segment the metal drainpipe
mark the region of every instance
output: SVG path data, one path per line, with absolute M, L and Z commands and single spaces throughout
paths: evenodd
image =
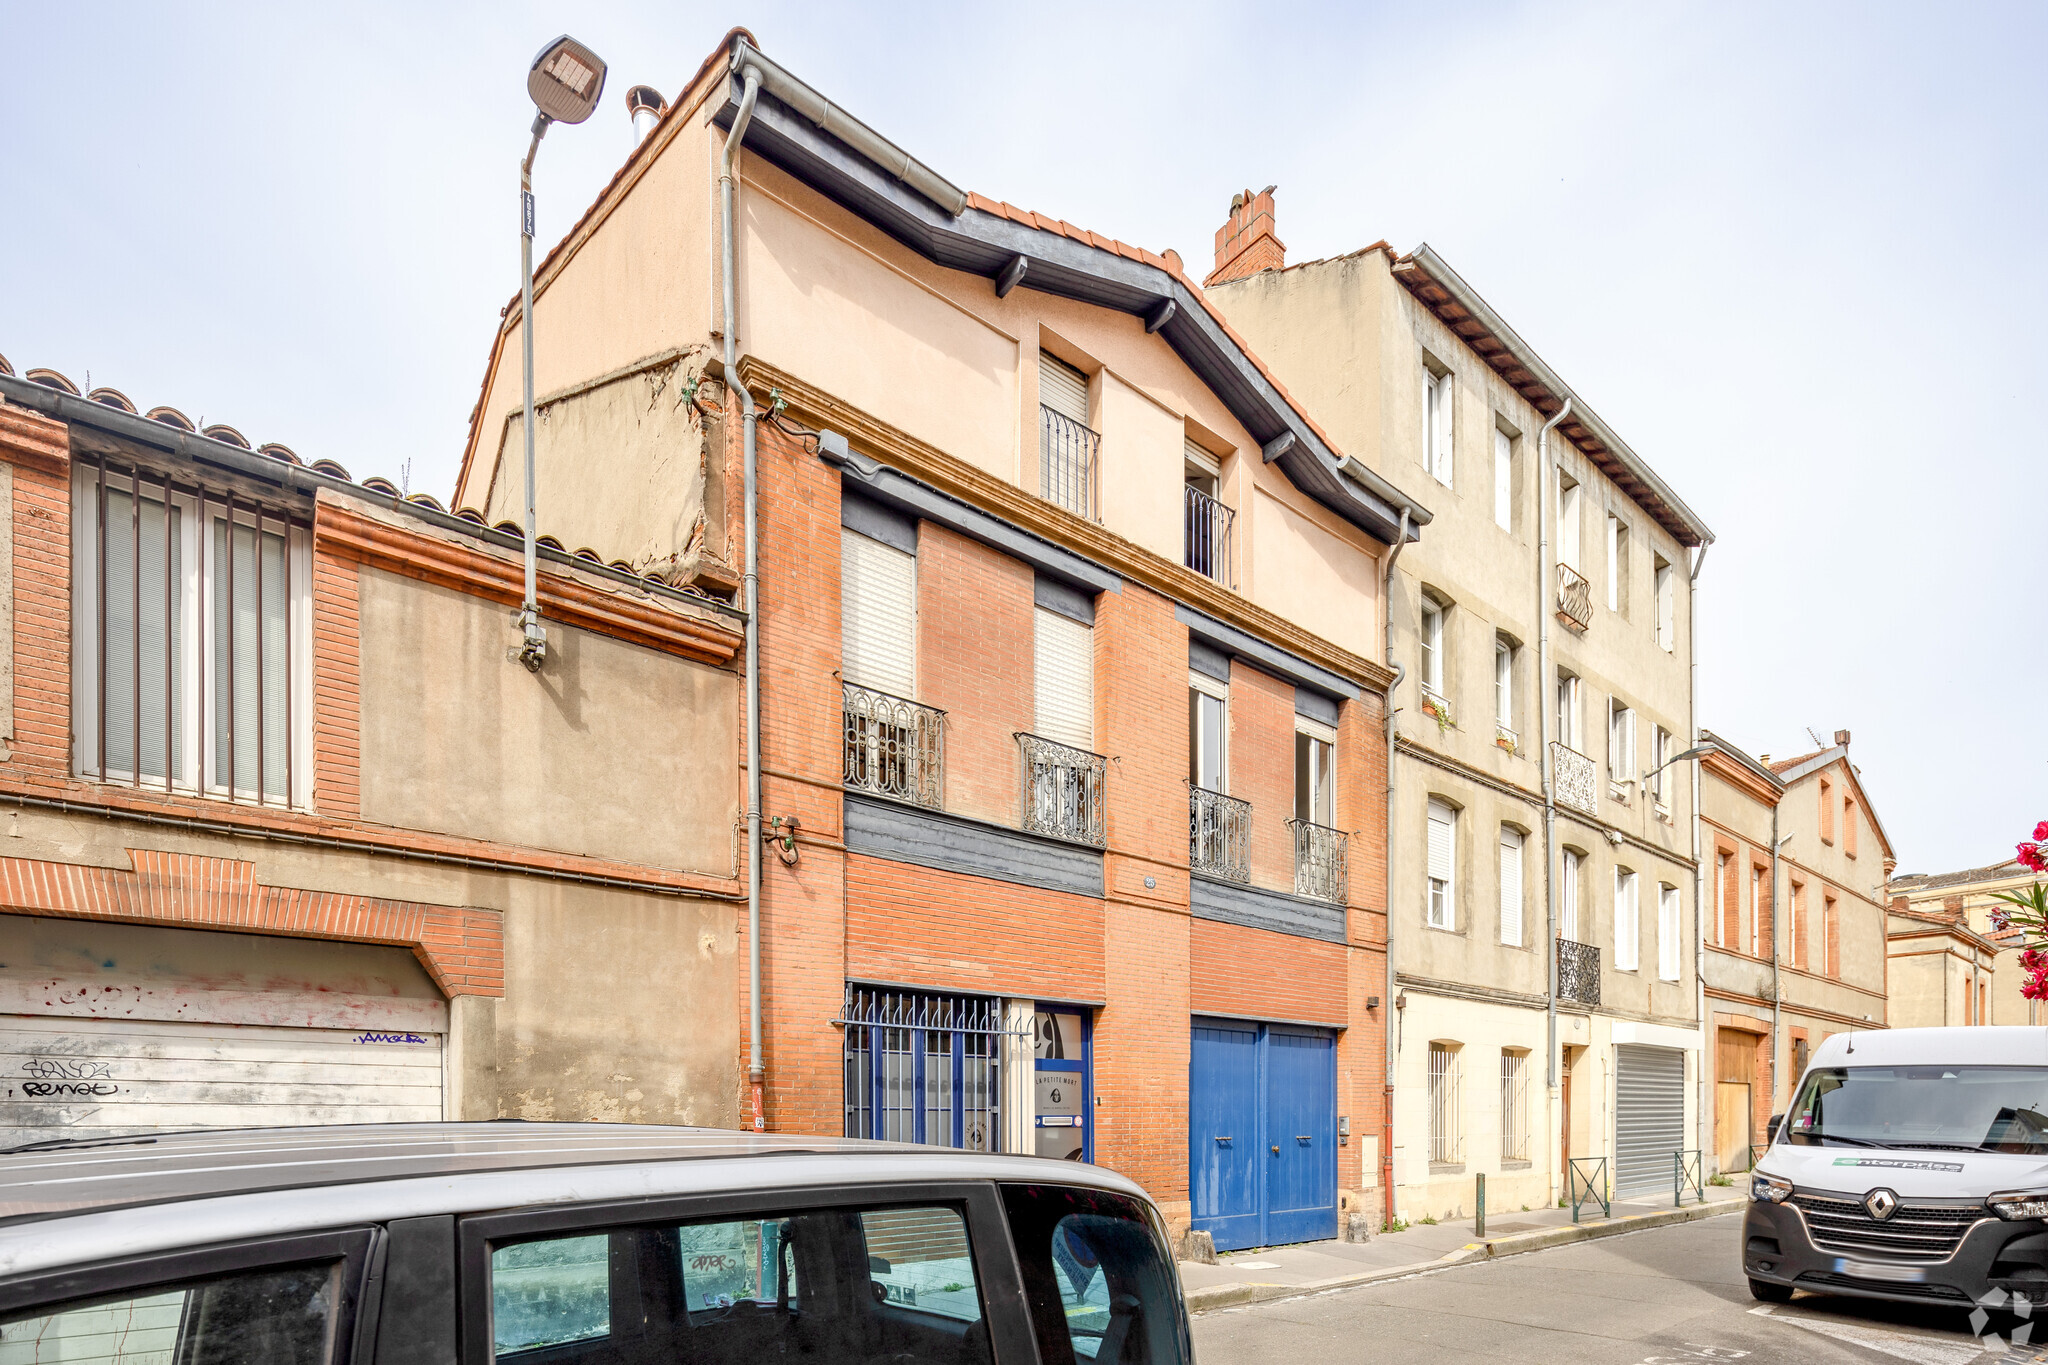
M 1695 1009 L 1702 1045 L 1696 1085 L 1696 1117 L 1698 1150 L 1705 1152 L 1711 1149 L 1708 1109 L 1708 1046 L 1704 983 L 1705 914 L 1704 909 L 1705 871 L 1701 860 L 1701 762 L 1694 761 L 1691 766 L 1691 852 L 1695 867 Z M 1697 716 L 1698 656 L 1696 634 L 1697 582 L 1711 541 L 1699 548 L 1688 574 L 1689 727 L 1692 748 L 1702 743 Z
M 1540 428 L 1538 448 L 1538 656 L 1537 703 L 1539 780 L 1543 799 L 1546 866 L 1545 879 L 1547 942 L 1546 1012 L 1547 1016 L 1547 1142 L 1558 1141 L 1559 1069 L 1557 1021 L 1558 956 L 1557 858 L 1555 794 L 1548 734 L 1548 709 L 1555 704 L 1556 689 L 1550 654 L 1550 597 L 1555 590 L 1549 524 L 1545 516 L 1551 505 L 1552 468 L 1547 453 L 1548 436 L 1572 412 L 1572 401 L 1568 396 L 1561 409 Z M 1559 1198 L 1559 1172 L 1556 1161 L 1549 1161 L 1549 1206 L 1555 1207 Z
M 1771 951 L 1773 1012 L 1772 1016 L 1770 1061 L 1768 1067 L 1770 1107 L 1766 1112 L 1777 1113 L 1781 1022 L 1782 1020 L 1780 958 L 1779 944 L 1781 937 L 1779 906 L 1781 843 L 1789 841 L 1790 835 L 1784 841 L 1779 838 L 1779 806 L 1774 801 L 1772 816 L 1772 851 L 1770 872 L 1771 886 L 1772 932 Z M 1713 1050 L 1703 1018 L 1702 1025 L 1703 1067 L 1706 1058 Z
M 763 1037 L 761 986 L 761 857 L 762 846 L 761 709 L 758 573 L 756 447 L 757 412 L 750 392 L 738 378 L 735 327 L 734 160 L 752 116 L 761 81 L 759 68 L 749 63 L 743 71 L 743 95 L 723 150 L 720 175 L 721 219 L 723 368 L 726 384 L 739 392 L 743 418 L 743 477 L 745 636 L 746 680 L 749 974 L 749 1076 L 752 1124 L 757 1131 L 765 1128 Z
M 1391 1022 L 1396 989 L 1394 954 L 1394 876 L 1396 764 L 1396 720 L 1395 695 L 1405 677 L 1405 669 L 1393 659 L 1393 625 L 1392 594 L 1395 566 L 1406 545 L 1410 528 L 1410 508 L 1403 507 L 1396 541 L 1383 571 L 1382 604 L 1384 623 L 1384 655 L 1395 676 L 1388 690 L 1384 730 L 1387 758 L 1385 865 L 1386 889 L 1385 969 L 1386 983 L 1382 1010 L 1384 1054 L 1381 1174 L 1383 1194 L 1383 1222 L 1391 1222 L 1395 1215 L 1392 1145 L 1397 1033 Z

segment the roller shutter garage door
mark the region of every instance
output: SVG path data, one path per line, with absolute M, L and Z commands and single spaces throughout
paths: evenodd
M 443 1036 L 437 1032 L 248 1025 L 96 1018 L 0 1015 L 0 1148 L 55 1137 L 83 1138 L 173 1129 L 318 1124 L 432 1121 L 442 1118 Z
M 1637 1045 L 1617 1045 L 1614 1194 L 1618 1198 L 1657 1192 L 1668 1194 L 1672 1188 L 1674 1154 L 1685 1147 L 1684 1118 L 1685 1055 L 1681 1050 Z

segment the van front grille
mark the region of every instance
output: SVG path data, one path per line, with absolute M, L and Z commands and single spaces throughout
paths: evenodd
M 1941 1261 L 1952 1255 L 1971 1226 L 1991 1216 L 1981 1205 L 1926 1204 L 1904 1201 L 1887 1221 L 1874 1220 L 1859 1200 L 1795 1193 L 1791 1202 L 1803 1212 L 1815 1247 L 1846 1254 L 1871 1255 L 1897 1260 L 1929 1262 Z

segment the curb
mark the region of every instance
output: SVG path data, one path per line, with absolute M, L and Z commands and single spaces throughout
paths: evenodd
M 1186 1291 L 1184 1297 L 1190 1314 L 1370 1284 L 1487 1259 L 1494 1259 L 1739 1212 L 1747 1208 L 1747 1199 L 1726 1200 L 1593 1223 L 1570 1224 L 1471 1243 L 1431 1260 L 1292 1284 L 1252 1282 L 1210 1286 Z

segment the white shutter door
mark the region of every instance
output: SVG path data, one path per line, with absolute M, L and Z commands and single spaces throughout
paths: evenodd
M 1501 940 L 1505 945 L 1518 946 L 1522 944 L 1523 895 L 1522 876 L 1523 836 L 1515 830 L 1503 827 L 1500 838 L 1500 892 Z
M 1431 801 L 1428 807 L 1428 875 L 1432 879 L 1451 884 L 1454 861 L 1454 845 L 1455 815 L 1449 807 L 1439 802 Z
M 1578 486 L 1560 489 L 1557 540 L 1559 561 L 1577 571 L 1580 566 L 1580 527 Z
M 1639 1045 L 1616 1046 L 1616 1080 L 1614 1198 L 1653 1192 L 1664 1194 L 1672 1188 L 1674 1155 L 1687 1145 L 1684 1120 L 1685 1054 L 1679 1050 Z
M 1633 970 L 1638 966 L 1639 940 L 1635 900 L 1635 878 L 1633 874 L 1617 872 L 1615 885 L 1614 920 L 1616 941 L 1615 948 L 1615 967 L 1620 970 Z
M 1502 529 L 1512 530 L 1512 442 L 1506 433 L 1496 429 L 1494 433 L 1495 471 L 1495 520 Z
M 1042 351 L 1040 355 L 1040 403 L 1086 427 L 1088 423 L 1088 379 L 1080 370 Z
M 1035 730 L 1040 736 L 1083 750 L 1092 750 L 1092 628 L 1042 607 L 1035 611 Z
M 1436 476 L 1447 485 L 1453 484 L 1453 377 L 1449 372 L 1437 377 L 1435 388 L 1435 412 L 1434 435 L 1436 446 Z
M 1680 904 L 1678 891 L 1671 887 L 1660 887 L 1659 908 L 1659 971 L 1662 980 L 1677 981 L 1681 975 L 1680 939 Z
M 915 556 L 858 533 L 842 530 L 842 619 L 843 641 L 842 676 L 847 682 L 907 699 L 915 698 Z
M 1565 940 L 1578 942 L 1578 894 L 1580 859 L 1576 853 L 1566 849 L 1562 856 L 1562 870 L 1560 882 L 1559 932 Z
M 442 1034 L 399 1031 L 270 1027 L 113 1019 L 0 1016 L 0 1072 L 11 1080 L 0 1088 L 0 1148 L 54 1136 L 87 1137 L 168 1129 L 351 1123 L 430 1122 L 442 1119 Z

